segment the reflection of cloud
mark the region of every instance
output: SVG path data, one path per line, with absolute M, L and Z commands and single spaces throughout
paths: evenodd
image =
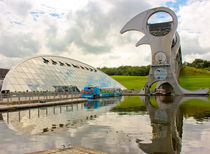
M 111 112 L 111 113 L 104 114 L 91 121 L 88 121 L 88 126 L 86 126 L 82 128 L 75 131 L 74 132 L 74 137 L 77 138 L 76 144 L 83 145 L 87 147 L 104 151 L 110 153 L 139 153 L 139 149 L 137 146 L 136 142 L 136 138 L 139 138 L 149 143 L 152 137 L 152 129 L 150 125 L 150 121 L 148 116 L 135 115 L 129 116 L 131 115 L 118 115 L 118 113 Z M 70 129 L 69 132 L 72 133 L 72 129 Z M 128 123 L 129 120 L 129 125 Z
M 210 123 L 206 121 L 202 124 L 198 124 L 195 119 L 191 118 L 187 118 L 189 119 L 184 119 L 184 123 L 182 141 L 182 153 L 209 153 L 210 147 L 209 149 L 210 139 L 209 141 L 210 132 L 209 134 Z

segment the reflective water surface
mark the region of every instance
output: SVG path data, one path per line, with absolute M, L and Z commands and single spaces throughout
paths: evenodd
M 210 102 L 208 97 L 170 97 L 166 96 L 146 97 L 128 96 L 130 97 L 119 97 L 91 100 L 85 103 L 39 108 L 18 111 L 14 112 L 0 113 L 0 153 L 23 153 L 65 147 L 72 145 L 79 145 L 90 148 L 99 150 L 110 153 L 209 153 L 210 149 Z

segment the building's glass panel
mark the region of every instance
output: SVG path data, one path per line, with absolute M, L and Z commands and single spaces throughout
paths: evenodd
M 117 88 L 126 89 L 123 86 L 105 74 L 96 69 L 78 61 L 62 57 L 48 56 L 36 57 L 25 61 L 21 63 L 11 70 L 6 77 L 1 90 L 20 91 L 53 91 L 55 90 L 53 86 L 77 86 L 80 90 L 86 86 L 110 87 Z M 52 63 L 53 61 L 58 63 L 55 65 Z M 46 62 L 46 60 L 49 61 L 50 62 Z M 45 63 L 44 60 L 42 60 L 45 59 Z

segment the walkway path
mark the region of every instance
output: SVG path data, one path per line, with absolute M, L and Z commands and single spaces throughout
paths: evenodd
M 21 109 L 34 108 L 46 106 L 52 106 L 59 105 L 68 104 L 75 103 L 84 102 L 88 101 L 88 99 L 80 98 L 73 98 L 75 99 L 70 99 L 55 101 L 48 102 L 42 103 L 38 103 L 24 104 L 8 105 L 4 105 L 0 106 L 0 112 L 5 111 L 12 111 Z

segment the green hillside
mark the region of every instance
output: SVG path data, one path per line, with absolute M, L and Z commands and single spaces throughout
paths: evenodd
M 210 71 L 197 69 L 192 67 L 186 66 L 181 72 L 179 79 L 179 82 L 182 87 L 186 89 L 193 90 L 199 89 L 202 88 L 210 88 Z M 143 88 L 147 80 L 148 76 L 110 76 L 119 82 L 123 85 L 128 89 L 134 89 L 139 90 Z
M 179 82 L 182 87 L 189 90 L 195 90 L 201 88 L 210 88 L 210 71 L 198 69 L 193 67 L 186 66 L 180 73 Z
M 210 76 L 210 71 L 199 69 L 193 67 L 185 66 L 180 73 L 180 76 Z

